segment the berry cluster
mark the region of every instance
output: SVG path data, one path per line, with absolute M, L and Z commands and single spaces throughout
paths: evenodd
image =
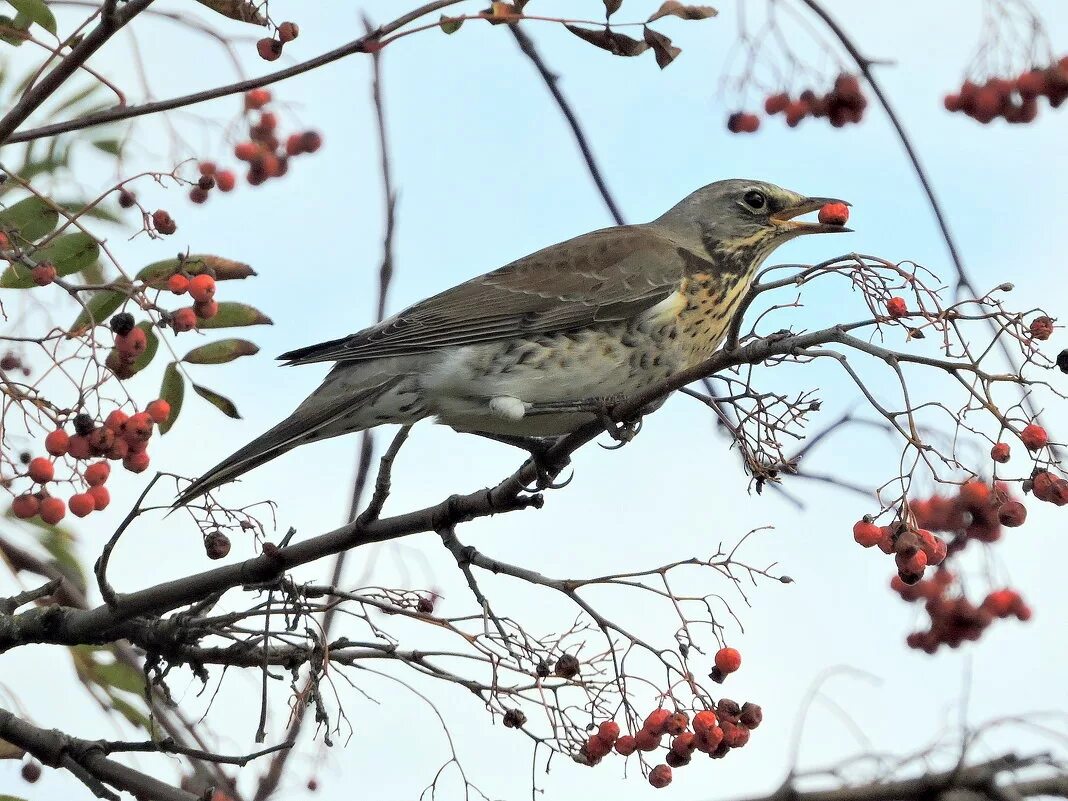
M 13 500 L 12 513 L 19 519 L 29 519 L 39 515 L 43 522 L 54 526 L 64 518 L 68 509 L 80 518 L 106 508 L 111 499 L 105 484 L 112 470 L 108 461 L 98 461 L 88 465 L 79 473 L 84 490 L 70 496 L 66 502 L 48 492 L 47 485 L 56 481 L 56 460 L 65 457 L 78 461 L 85 461 L 95 457 L 121 462 L 128 471 L 140 474 L 150 466 L 147 447 L 155 426 L 166 421 L 171 413 L 170 405 L 165 400 L 153 400 L 143 411 L 130 415 L 116 409 L 100 424 L 87 414 L 78 414 L 72 421 L 73 435 L 60 427 L 47 435 L 43 444 L 50 457 L 39 456 L 28 460 L 25 476 L 38 486 L 37 490 L 19 495 Z M 79 474 L 75 468 L 75 481 Z
M 208 200 L 210 191 L 216 188 L 225 193 L 232 191 L 236 185 L 236 174 L 231 170 L 218 170 L 214 162 L 208 161 L 199 162 L 198 168 L 200 175 L 196 185 L 189 191 L 189 199 L 196 204 L 203 204 Z
M 256 45 L 259 56 L 266 61 L 276 61 L 282 54 L 284 45 L 299 36 L 299 27 L 295 22 L 287 21 L 280 24 L 276 31 L 276 38 L 265 37 L 258 40 Z
M 991 591 L 978 607 L 961 594 L 950 594 L 951 588 L 957 587 L 955 574 L 941 567 L 932 577 L 909 586 L 898 577 L 893 577 L 890 587 L 908 602 L 924 601 L 925 610 L 931 618 L 928 630 L 909 633 L 906 641 L 909 647 L 933 654 L 942 644 L 957 649 L 964 641 L 977 641 L 995 619 L 1014 616 L 1022 622 L 1031 619 L 1032 611 L 1015 590 L 1005 588 Z
M 171 313 L 170 322 L 175 333 L 182 333 L 193 329 L 199 320 L 207 320 L 213 318 L 218 312 L 218 302 L 214 299 L 217 285 L 214 277 L 209 273 L 205 272 L 189 275 L 180 269 L 167 279 L 167 289 L 175 295 L 183 295 L 188 293 L 193 302 L 192 306 L 179 309 Z
M 767 97 L 764 104 L 764 111 L 770 116 L 783 114 L 787 125 L 792 128 L 797 126 L 807 117 L 827 119 L 833 127 L 839 128 L 851 123 L 859 123 L 867 106 L 867 100 L 862 92 L 858 78 L 854 75 L 843 73 L 836 77 L 832 90 L 822 95 L 817 95 L 813 90 L 805 90 L 795 98 L 784 92 Z
M 265 89 L 254 89 L 245 94 L 245 107 L 247 112 L 259 112 L 249 128 L 249 139 L 238 143 L 233 150 L 236 159 L 248 163 L 249 167 L 246 179 L 250 185 L 257 186 L 269 179 L 284 176 L 288 170 L 289 159 L 296 155 L 316 153 L 322 145 L 322 137 L 318 132 L 309 130 L 290 134 L 283 144 L 277 132 L 278 119 L 275 113 L 265 108 L 272 100 L 271 93 Z
M 866 548 L 877 546 L 884 554 L 894 554 L 899 578 L 907 584 L 914 584 L 921 580 L 927 567 L 939 565 L 947 556 L 947 545 L 943 540 L 933 535 L 930 530 L 909 526 L 901 520 L 890 526 L 877 526 L 870 516 L 865 516 L 853 526 L 853 535 L 856 542 Z
M 1000 117 L 1010 124 L 1025 124 L 1034 121 L 1039 113 L 1038 97 L 1046 97 L 1051 108 L 1058 108 L 1068 97 L 1068 56 L 1064 56 L 1058 62 L 1043 69 L 1035 68 L 1025 71 L 1014 79 L 994 76 L 981 85 L 966 79 L 957 93 L 947 94 L 943 100 L 946 111 L 963 113 L 985 125 Z
M 730 699 L 722 698 L 714 709 L 698 711 L 690 721 L 689 713 L 659 708 L 650 713 L 637 733 L 621 735 L 620 726 L 613 721 L 602 722 L 581 748 L 580 757 L 586 764 L 595 765 L 612 751 L 626 757 L 637 751 L 652 752 L 663 746 L 665 737 L 669 738 L 665 763 L 655 766 L 649 773 L 649 783 L 656 788 L 666 787 L 672 781 L 672 769 L 682 767 L 690 763 L 695 753 L 700 752 L 717 759 L 722 758 L 734 748 L 742 748 L 749 740 L 751 731 L 759 726 L 762 720 L 762 710 L 759 705 L 749 702 L 740 705 Z

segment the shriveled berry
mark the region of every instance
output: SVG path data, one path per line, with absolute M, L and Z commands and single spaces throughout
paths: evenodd
M 555 675 L 567 679 L 575 677 L 579 672 L 580 668 L 580 664 L 577 658 L 570 654 L 563 654 L 557 661 L 554 670 Z
M 28 519 L 37 515 L 40 509 L 40 500 L 36 495 L 27 493 L 14 498 L 11 509 L 15 517 L 19 519 Z
M 208 192 L 200 187 L 198 186 L 192 188 L 189 193 L 189 200 L 195 204 L 203 204 L 208 200 L 209 196 Z
M 606 742 L 595 735 L 589 737 L 581 749 L 591 763 L 597 763 L 612 750 L 612 744 Z
M 281 56 L 283 45 L 281 41 L 270 38 L 261 38 L 256 42 L 257 53 L 263 60 L 271 62 L 276 60 Z
M 692 755 L 681 755 L 675 751 L 669 750 L 665 757 L 665 763 L 672 768 L 676 768 L 684 766 L 688 764 L 692 761 Z
M 116 434 L 111 430 L 103 426 L 94 429 L 87 438 L 89 443 L 91 453 L 98 456 L 105 456 L 110 450 L 116 438 Z
M 617 753 L 624 756 L 628 756 L 638 749 L 635 737 L 630 735 L 623 735 L 616 740 L 614 744 L 614 748 Z
M 704 753 L 712 754 L 719 748 L 723 740 L 724 735 L 722 730 L 718 724 L 708 729 L 695 732 L 695 742 L 696 748 Z
M 1048 434 L 1042 426 L 1033 423 L 1024 427 L 1020 435 L 1020 439 L 1028 450 L 1035 451 L 1040 450 L 1048 444 Z
M 41 287 L 46 286 L 54 282 L 57 276 L 57 272 L 55 266 L 49 262 L 42 262 L 34 267 L 31 271 L 31 277 L 35 285 Z
M 1040 316 L 1031 322 L 1029 326 L 1029 331 L 1033 339 L 1044 341 L 1049 339 L 1053 333 L 1054 323 L 1053 319 L 1047 316 Z
M 671 750 L 681 756 L 690 756 L 696 748 L 695 735 L 690 732 L 680 732 L 673 740 L 671 746 Z
M 1063 349 L 1058 355 L 1056 359 L 1056 367 L 1063 373 L 1068 373 L 1068 349 Z
M 153 226 L 158 233 L 165 235 L 169 235 L 175 233 L 177 229 L 176 224 L 168 212 L 159 208 L 151 216 Z
M 121 312 L 112 316 L 109 322 L 109 329 L 117 336 L 124 336 L 130 333 L 135 327 L 135 320 L 132 314 L 125 312 Z
M 197 316 L 193 308 L 189 307 L 185 307 L 174 312 L 171 317 L 171 323 L 172 327 L 176 333 L 186 332 L 192 330 L 196 327 Z
M 895 560 L 899 570 L 899 575 L 905 580 L 907 576 L 922 575 L 928 563 L 926 554 L 921 550 L 918 550 L 908 555 L 901 553 L 896 553 Z
M 676 712 L 670 716 L 664 725 L 664 732 L 669 735 L 673 736 L 678 735 L 687 730 L 689 723 L 689 716 L 684 712 Z
M 93 463 L 86 468 L 84 472 L 84 478 L 87 484 L 91 486 L 96 486 L 103 485 L 110 476 L 111 468 L 107 462 L 102 461 Z
M 881 527 L 874 524 L 870 519 L 866 517 L 857 522 L 853 528 L 853 535 L 856 542 L 866 548 L 873 547 L 879 543 L 883 535 Z
M 85 517 L 96 509 L 95 499 L 87 493 L 79 493 L 70 497 L 68 501 L 68 506 L 71 512 L 78 517 Z
M 758 727 L 762 721 L 762 709 L 760 705 L 748 701 L 743 704 L 739 713 L 739 722 L 748 729 L 754 729 Z
M 205 552 L 209 559 L 217 560 L 226 557 L 230 551 L 231 545 L 229 538 L 225 534 L 220 531 L 213 531 L 206 535 L 204 539 Z
M 42 457 L 36 457 L 29 462 L 28 467 L 28 474 L 33 481 L 39 483 L 45 483 L 54 479 L 54 464 L 49 459 Z
M 663 734 L 665 731 L 672 713 L 668 710 L 663 708 L 658 708 L 650 713 L 646 718 L 643 724 L 643 729 L 657 735 Z
M 54 525 L 60 522 L 66 516 L 66 505 L 61 499 L 54 497 L 46 497 L 40 501 L 40 516 L 43 521 L 50 525 Z
M 117 335 L 115 339 L 115 348 L 121 355 L 135 358 L 143 353 L 147 346 L 147 336 L 144 330 L 140 328 L 134 328 L 124 335 Z
M 207 192 L 216 187 L 216 181 L 213 175 L 203 175 L 198 179 L 197 188 L 201 189 L 202 191 Z
M 1018 527 L 1024 524 L 1026 520 L 1027 512 L 1026 507 L 1019 501 L 1010 500 L 1002 504 L 998 510 L 998 519 L 1001 524 L 1007 527 Z
M 519 728 L 526 724 L 528 718 L 522 710 L 513 708 L 506 710 L 503 719 L 503 725 L 507 728 Z
M 295 39 L 299 36 L 299 26 L 295 23 L 290 21 L 286 21 L 279 24 L 277 31 L 279 39 L 283 43 L 287 43 Z
M 121 208 L 129 208 L 135 205 L 136 201 L 136 197 L 134 193 L 125 189 L 120 189 L 118 197 L 118 203 Z
M 130 452 L 123 460 L 124 467 L 129 471 L 135 473 L 139 473 L 143 472 L 148 468 L 150 460 L 148 454 L 144 450 L 139 452 Z
M 838 202 L 823 204 L 818 213 L 818 221 L 822 224 L 843 226 L 848 221 L 849 215 L 848 207 L 844 203 Z
M 140 412 L 131 416 L 125 424 L 123 434 L 125 439 L 132 445 L 140 444 L 148 441 L 152 435 L 154 422 L 151 416 L 146 412 Z
M 638 750 L 649 752 L 654 750 L 660 746 L 663 735 L 655 733 L 646 729 L 642 729 L 635 737 L 636 746 Z
M 723 732 L 723 743 L 732 748 L 739 748 L 744 746 L 748 741 L 750 736 L 749 729 L 742 725 L 730 723 L 725 721 L 720 723 L 720 727 Z
M 993 461 L 1000 463 L 1007 463 L 1010 458 L 1010 447 L 1007 443 L 1001 442 L 997 442 L 991 449 L 990 454 Z
M 669 785 L 672 780 L 672 770 L 667 764 L 661 764 L 656 766 L 650 771 L 649 780 L 650 785 L 657 789 L 661 789 Z
M 58 457 L 66 454 L 69 448 L 70 436 L 63 429 L 58 429 L 49 433 L 45 439 L 45 449 L 50 455 Z
M 315 131 L 305 131 L 302 135 L 302 148 L 305 153 L 312 154 L 319 150 L 322 145 L 322 138 L 321 134 Z
M 124 438 L 116 436 L 115 440 L 105 456 L 110 460 L 121 460 L 125 458 L 130 451 L 130 446 Z
M 904 298 L 896 296 L 889 299 L 886 304 L 887 312 L 890 317 L 896 319 L 906 316 L 908 312 L 907 304 Z
M 725 674 L 729 674 L 738 670 L 741 665 L 741 657 L 740 652 L 736 649 L 728 647 L 720 648 L 715 655 L 714 659 L 716 667 Z

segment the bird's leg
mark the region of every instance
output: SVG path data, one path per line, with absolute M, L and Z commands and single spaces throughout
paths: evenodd
M 549 402 L 529 404 L 525 415 L 577 413 L 587 413 L 597 418 L 604 426 L 607 433 L 621 445 L 632 440 L 641 428 L 641 418 L 618 423 L 612 419 L 610 412 L 614 406 L 626 398 L 623 394 L 605 397 L 584 399 L 576 401 Z
M 559 441 L 560 437 L 543 437 L 506 435 L 481 432 L 472 432 L 484 438 L 524 450 L 529 454 L 537 473 L 535 488 L 537 490 L 562 488 L 567 485 L 571 479 L 561 483 L 554 483 L 555 478 L 569 463 L 570 459 L 549 461 L 548 455 L 553 446 Z

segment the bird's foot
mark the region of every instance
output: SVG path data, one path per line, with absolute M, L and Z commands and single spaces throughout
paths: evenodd
M 573 476 L 562 482 L 557 482 L 556 477 L 570 463 L 570 459 L 550 459 L 551 448 L 560 440 L 557 436 L 547 438 L 493 434 L 476 432 L 479 436 L 524 450 L 529 454 L 536 473 L 534 485 L 529 490 L 540 491 L 547 489 L 559 489 L 569 485 Z

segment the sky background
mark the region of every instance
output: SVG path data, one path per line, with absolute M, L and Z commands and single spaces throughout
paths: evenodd
M 774 493 L 748 494 L 746 478 L 704 407 L 676 395 L 622 451 L 586 447 L 573 459 L 577 477 L 566 490 L 549 493 L 545 509 L 464 525 L 460 538 L 493 556 L 558 577 L 636 569 L 713 551 L 759 525 L 774 528 L 749 541 L 744 553 L 755 564 L 777 563 L 796 583 L 763 585 L 733 605 L 746 627 L 726 629 L 745 663 L 723 692 L 764 705 L 765 721 L 744 750 L 678 771 L 666 798 L 719 799 L 769 792 L 782 780 L 795 752 L 802 768 L 833 763 L 860 750 L 908 753 L 966 723 L 1068 708 L 1063 676 L 1068 590 L 1059 573 L 1068 556 L 1063 513 L 1030 502 L 1030 520 L 985 558 L 970 562 L 977 577 L 989 570 L 1021 589 L 1036 610 L 1033 622 L 995 624 L 979 643 L 931 657 L 904 648 L 917 612 L 888 591 L 891 562 L 853 544 L 849 527 L 874 504 L 856 495 L 803 483 L 803 512 Z M 153 447 L 154 464 L 191 476 L 206 469 L 288 413 L 318 382 L 325 368 L 282 369 L 271 362 L 274 354 L 359 330 L 373 320 L 383 220 L 368 58 L 345 59 L 275 88 L 284 127 L 308 126 L 325 132 L 322 152 L 296 160 L 286 178 L 192 207 L 179 191 L 144 182 L 137 189 L 148 208 L 167 207 L 179 223 L 178 234 L 160 243 L 113 232 L 111 241 L 130 270 L 188 247 L 249 262 L 261 273 L 257 280 L 220 285 L 219 298 L 252 302 L 276 320 L 273 327 L 244 330 L 263 348 L 260 356 L 196 374 L 236 402 L 245 419 L 230 422 L 192 396 L 174 430 Z M 947 279 L 952 269 L 930 212 L 885 117 L 872 107 L 862 125 L 836 130 L 812 120 L 791 131 L 774 119 L 753 136 L 731 136 L 723 121 L 742 101 L 717 94 L 738 30 L 739 5 L 758 13 L 764 3 L 724 2 L 715 21 L 659 23 L 684 53 L 663 72 L 650 57 L 615 59 L 551 24 L 526 24 L 581 118 L 604 173 L 628 221 L 649 221 L 702 184 L 728 177 L 762 178 L 807 194 L 840 196 L 853 202 L 852 237 L 801 239 L 775 254 L 783 261 L 816 262 L 848 250 L 922 263 Z M 383 79 L 399 205 L 390 311 L 559 240 L 611 223 L 568 131 L 540 80 L 504 28 L 469 23 L 453 37 L 433 31 L 401 41 L 383 54 Z M 977 285 L 1014 282 L 1013 305 L 1061 311 L 1068 170 L 1063 153 L 1068 109 L 1044 110 L 1035 125 L 985 125 L 941 110 L 942 94 L 959 85 L 979 39 L 982 4 L 903 1 L 890 6 L 826 1 L 868 57 L 894 62 L 878 71 L 931 174 Z M 426 703 L 382 679 L 356 676 L 361 692 L 338 684 L 355 736 L 326 753 L 307 741 L 291 760 L 278 797 L 301 798 L 308 777 L 318 777 L 321 798 L 415 799 L 449 755 L 447 740 Z M 278 529 L 310 537 L 344 522 L 357 439 L 348 437 L 301 449 L 261 468 L 223 496 L 235 505 L 269 497 L 279 502 Z M 397 463 L 387 513 L 405 511 L 497 482 L 520 464 L 512 450 L 424 423 L 417 427 Z M 454 687 L 429 688 L 470 777 L 491 798 L 530 798 L 532 754 L 527 740 L 495 724 L 471 695 Z M 119 737 L 122 731 L 81 692 L 65 651 L 37 646 L 0 656 L 0 678 L 36 723 L 88 737 Z M 233 80 L 232 68 L 213 43 L 162 20 L 145 21 L 139 42 L 153 96 L 163 98 Z M 114 554 L 112 574 L 122 591 L 208 568 L 195 527 L 176 516 L 137 525 Z M 360 11 L 381 22 L 398 14 L 397 0 L 353 4 L 276 2 L 271 14 L 300 22 L 302 33 L 285 54 L 301 61 L 360 35 Z M 222 126 L 236 116 L 240 100 L 230 98 L 172 116 L 192 147 L 176 154 L 160 125 L 140 126 L 133 164 L 169 169 L 176 156 L 227 159 Z M 442 588 L 444 614 L 472 606 L 455 565 L 432 535 L 381 548 L 377 579 Z M 534 779 L 544 798 L 647 798 L 652 789 L 617 757 L 592 770 L 557 759 Z M 208 715 L 225 752 L 253 750 L 259 677 L 232 672 Z M 819 453 L 817 466 L 874 482 L 896 469 L 888 443 L 858 431 Z M 485 581 L 493 603 L 542 633 L 568 626 L 574 612 L 511 582 Z M 90 563 L 146 478 L 124 474 L 111 480 L 116 503 L 77 527 L 81 551 Z M 36 786 L 23 785 L 13 763 L 0 763 L 0 791 L 46 800 L 89 797 L 68 774 L 49 771 Z M 829 421 L 855 399 L 837 373 L 793 371 L 783 385 L 795 391 L 817 387 Z M 841 287 L 810 296 L 803 319 L 828 324 L 855 316 L 860 300 Z M 92 62 L 138 92 L 129 43 L 120 37 Z M 1032 726 L 992 734 L 990 749 L 1045 750 L 1059 744 Z M 186 672 L 170 679 L 176 696 L 193 718 L 206 711 L 219 671 L 206 694 Z M 672 631 L 641 603 L 622 601 L 614 613 L 669 643 Z M 1058 54 L 1068 49 L 1068 5 L 1037 1 Z M 78 178 L 89 195 L 113 181 L 107 162 L 86 152 Z M 600 15 L 601 4 L 532 0 L 531 13 Z M 819 66 L 827 54 L 784 17 L 785 37 Z M 820 676 L 847 665 L 824 686 L 834 705 L 817 703 L 801 721 L 803 700 Z M 130 383 L 134 396 L 151 398 L 160 373 L 150 370 Z M 618 19 L 644 19 L 658 3 L 627 0 Z M 272 741 L 285 731 L 284 695 L 274 702 Z M 241 48 L 251 75 L 268 71 L 248 42 Z M 453 772 L 439 786 L 439 799 L 462 798 Z M 1049 408 L 1053 432 L 1068 431 L 1068 413 Z M 253 555 L 252 542 L 236 541 L 229 561 Z M 349 562 L 355 578 L 372 554 L 362 550 Z M 298 573 L 325 580 L 326 563 Z M 1050 354 L 1068 344 L 1058 330 Z M 1064 721 L 1046 720 L 1064 738 Z M 164 757 L 135 761 L 148 769 Z

